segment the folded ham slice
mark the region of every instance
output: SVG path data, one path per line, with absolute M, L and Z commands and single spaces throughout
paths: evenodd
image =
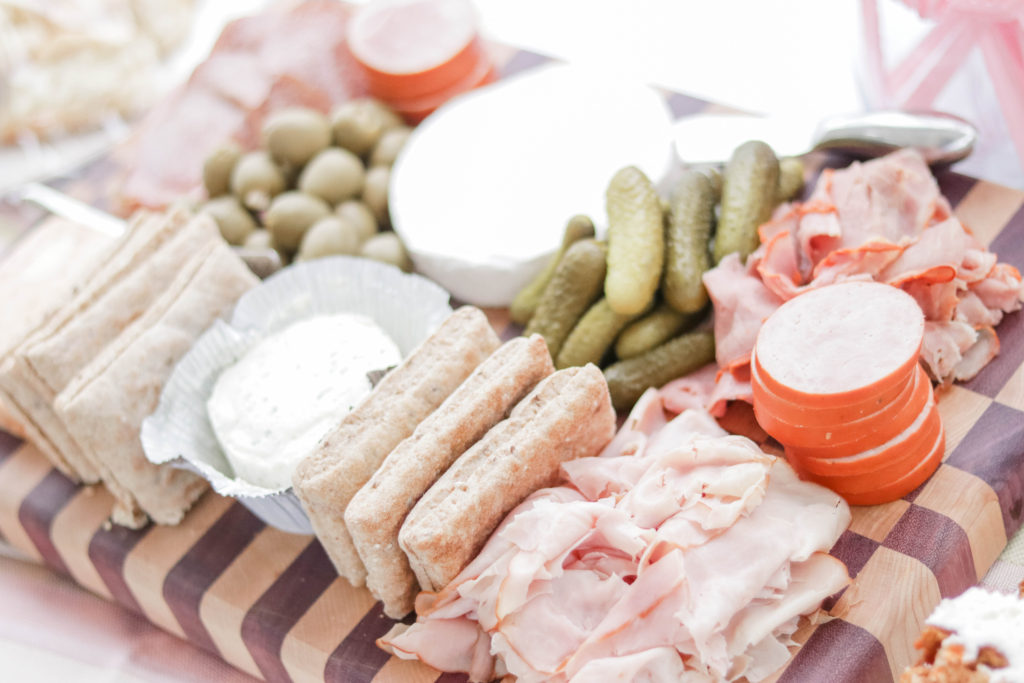
M 787 463 L 764 453 L 747 438 L 727 435 L 705 411 L 688 410 L 666 423 L 662 395 L 653 389 L 644 394 L 615 438 L 600 456 L 563 463 L 563 485 L 536 492 L 508 516 L 479 554 L 442 592 L 419 596 L 417 623 L 397 626 L 378 643 L 403 658 L 417 658 L 441 670 L 465 672 L 476 682 L 511 673 L 519 683 L 547 681 L 580 683 L 611 680 L 763 680 L 785 664 L 799 616 L 815 610 L 823 599 L 849 583 L 845 566 L 826 554 L 850 521 L 849 507 L 828 489 L 799 480 Z
M 815 288 L 851 280 L 874 280 L 902 288 L 918 302 L 928 322 L 920 360 L 937 382 L 971 379 L 999 350 L 994 328 L 1006 313 L 1020 310 L 1024 294 L 1020 273 L 1010 265 L 1000 264 L 953 214 L 921 156 L 913 150 L 902 150 L 865 163 L 856 162 L 842 170 L 824 170 L 808 202 L 784 205 L 758 230 L 763 244 L 744 263 L 726 258 L 703 278 L 714 307 L 717 363 L 732 376 L 727 385 L 719 373 L 716 386 L 686 384 L 687 396 L 678 395 L 679 384 L 665 388 L 691 405 L 695 402 L 720 413 L 726 400 L 750 400 L 749 387 L 732 379 L 742 378 L 758 330 L 765 319 L 785 301 Z

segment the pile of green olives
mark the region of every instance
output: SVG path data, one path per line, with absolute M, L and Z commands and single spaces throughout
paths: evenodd
M 261 130 L 262 148 L 246 152 L 230 140 L 210 153 L 203 163 L 203 182 L 209 199 L 200 208 L 215 220 L 225 241 L 233 245 L 277 249 L 285 262 L 339 254 L 361 256 L 390 263 L 408 271 L 413 267 L 404 245 L 389 227 L 387 196 L 391 167 L 411 131 L 390 108 L 374 99 L 362 98 L 343 103 L 328 115 L 309 108 L 287 108 L 269 115 Z

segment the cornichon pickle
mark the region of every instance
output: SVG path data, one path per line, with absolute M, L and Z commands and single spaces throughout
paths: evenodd
M 660 283 L 664 257 L 663 217 L 659 198 L 651 181 L 636 167 L 629 166 L 618 171 L 613 177 L 606 191 L 609 248 L 605 292 L 608 304 L 614 312 L 625 315 L 639 314 L 650 305 Z
M 692 313 L 681 313 L 665 302 L 661 302 L 652 312 L 632 323 L 622 331 L 615 343 L 616 356 L 619 360 L 636 356 L 658 346 L 696 324 L 703 316 L 703 311 Z
M 722 188 L 722 172 L 716 167 L 708 167 L 701 170 L 701 171 L 707 178 L 710 184 L 716 202 L 720 199 Z
M 698 171 L 690 170 L 683 173 L 673 191 L 665 239 L 666 245 L 665 268 L 662 293 L 667 303 L 681 313 L 691 313 L 701 310 L 707 304 L 708 296 L 702 280 L 702 274 L 711 267 L 709 244 L 714 220 L 715 198 L 712 186 L 706 175 Z
M 801 191 L 804 185 L 804 165 L 800 158 L 794 157 L 786 157 L 779 160 L 779 175 L 778 190 L 776 198 L 777 202 L 782 202 L 791 200 Z
M 521 325 L 526 325 L 536 310 L 540 298 L 552 277 L 558 264 L 572 243 L 582 239 L 594 237 L 595 231 L 593 223 L 588 216 L 581 215 L 574 215 L 567 223 L 560 248 L 542 271 L 518 293 L 510 306 L 510 316 L 513 321 Z
M 605 276 L 606 247 L 593 239 L 582 239 L 571 244 L 563 257 L 558 263 L 551 279 L 540 298 L 536 310 L 524 332 L 526 336 L 536 333 L 543 336 L 553 359 L 557 358 L 563 343 L 577 322 L 594 300 L 600 296 Z
M 760 224 L 768 220 L 775 205 L 778 190 L 779 164 L 772 149 L 762 141 L 749 141 L 739 146 L 734 152 L 725 169 L 719 217 L 713 252 L 715 264 L 730 253 L 737 252 L 743 260 L 758 247 L 759 241 L 757 230 Z
M 628 411 L 647 388 L 661 386 L 674 379 L 690 373 L 713 360 L 715 356 L 715 347 L 713 335 L 709 330 L 684 334 L 642 354 L 610 365 L 604 371 L 614 407 L 619 411 Z
M 557 369 L 580 366 L 590 363 L 598 365 L 621 331 L 631 322 L 637 318 L 638 314 L 621 314 L 613 311 L 606 297 L 594 303 L 572 329 L 554 360 Z

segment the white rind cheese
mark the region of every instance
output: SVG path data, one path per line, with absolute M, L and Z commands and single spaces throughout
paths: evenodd
M 234 365 L 224 370 L 218 378 L 207 404 L 208 415 L 215 434 L 239 479 L 271 489 L 284 489 L 291 485 L 292 472 L 299 461 L 311 452 L 321 437 L 372 390 L 366 373 L 399 364 L 401 357 L 399 349 L 381 328 L 368 317 L 352 314 L 316 316 L 296 323 L 262 340 Z
M 413 132 L 396 161 L 389 186 L 389 207 L 392 224 L 406 245 L 418 271 L 435 280 L 463 302 L 481 306 L 505 306 L 540 271 L 561 242 L 566 223 L 575 214 L 587 214 L 600 229 L 605 223 L 605 191 L 615 171 L 632 164 L 657 183 L 669 170 L 673 161 L 671 115 L 662 95 L 640 83 L 577 66 L 561 65 L 536 69 L 455 98 L 425 120 Z

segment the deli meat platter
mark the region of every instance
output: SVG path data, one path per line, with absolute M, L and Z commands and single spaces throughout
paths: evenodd
M 213 491 L 204 493 L 178 524 L 110 524 L 131 514 L 103 485 L 77 485 L 30 443 L 0 430 L 0 540 L 101 597 L 117 603 L 251 675 L 269 681 L 465 681 L 465 674 L 441 673 L 417 661 L 395 657 L 377 645 L 398 624 L 412 624 L 415 614 L 396 622 L 366 587 L 356 587 L 340 576 L 320 540 L 305 529 L 283 530 L 265 522 L 253 507 Z M 1024 318 L 1019 311 L 1007 314 L 998 326 L 998 354 L 972 379 L 939 387 L 935 394 L 946 441 L 941 464 L 926 482 L 898 500 L 878 505 L 853 506 L 849 525 L 829 553 L 845 565 L 852 582 L 826 599 L 820 611 L 801 618 L 788 646 L 789 662 L 766 680 L 793 682 L 899 681 L 904 669 L 917 659 L 914 645 L 927 617 L 942 598 L 954 597 L 980 581 L 1024 520 Z M 973 237 L 1007 265 L 1024 271 L 1024 193 L 949 171 L 936 173 L 941 193 Z M 96 162 L 65 189 L 99 205 L 120 160 L 115 155 Z M 768 451 L 782 451 L 758 426 L 749 405 L 737 400 L 718 419 L 727 430 L 749 436 Z M 493 46 L 494 77 L 503 78 L 542 66 L 547 60 L 539 55 Z M 488 322 L 503 343 L 524 332 L 504 307 L 482 307 Z M 659 92 L 675 118 L 718 109 L 716 105 L 672 92 Z M 806 162 L 817 169 L 845 166 L 848 162 L 816 153 Z M 629 411 L 618 410 L 620 426 Z

